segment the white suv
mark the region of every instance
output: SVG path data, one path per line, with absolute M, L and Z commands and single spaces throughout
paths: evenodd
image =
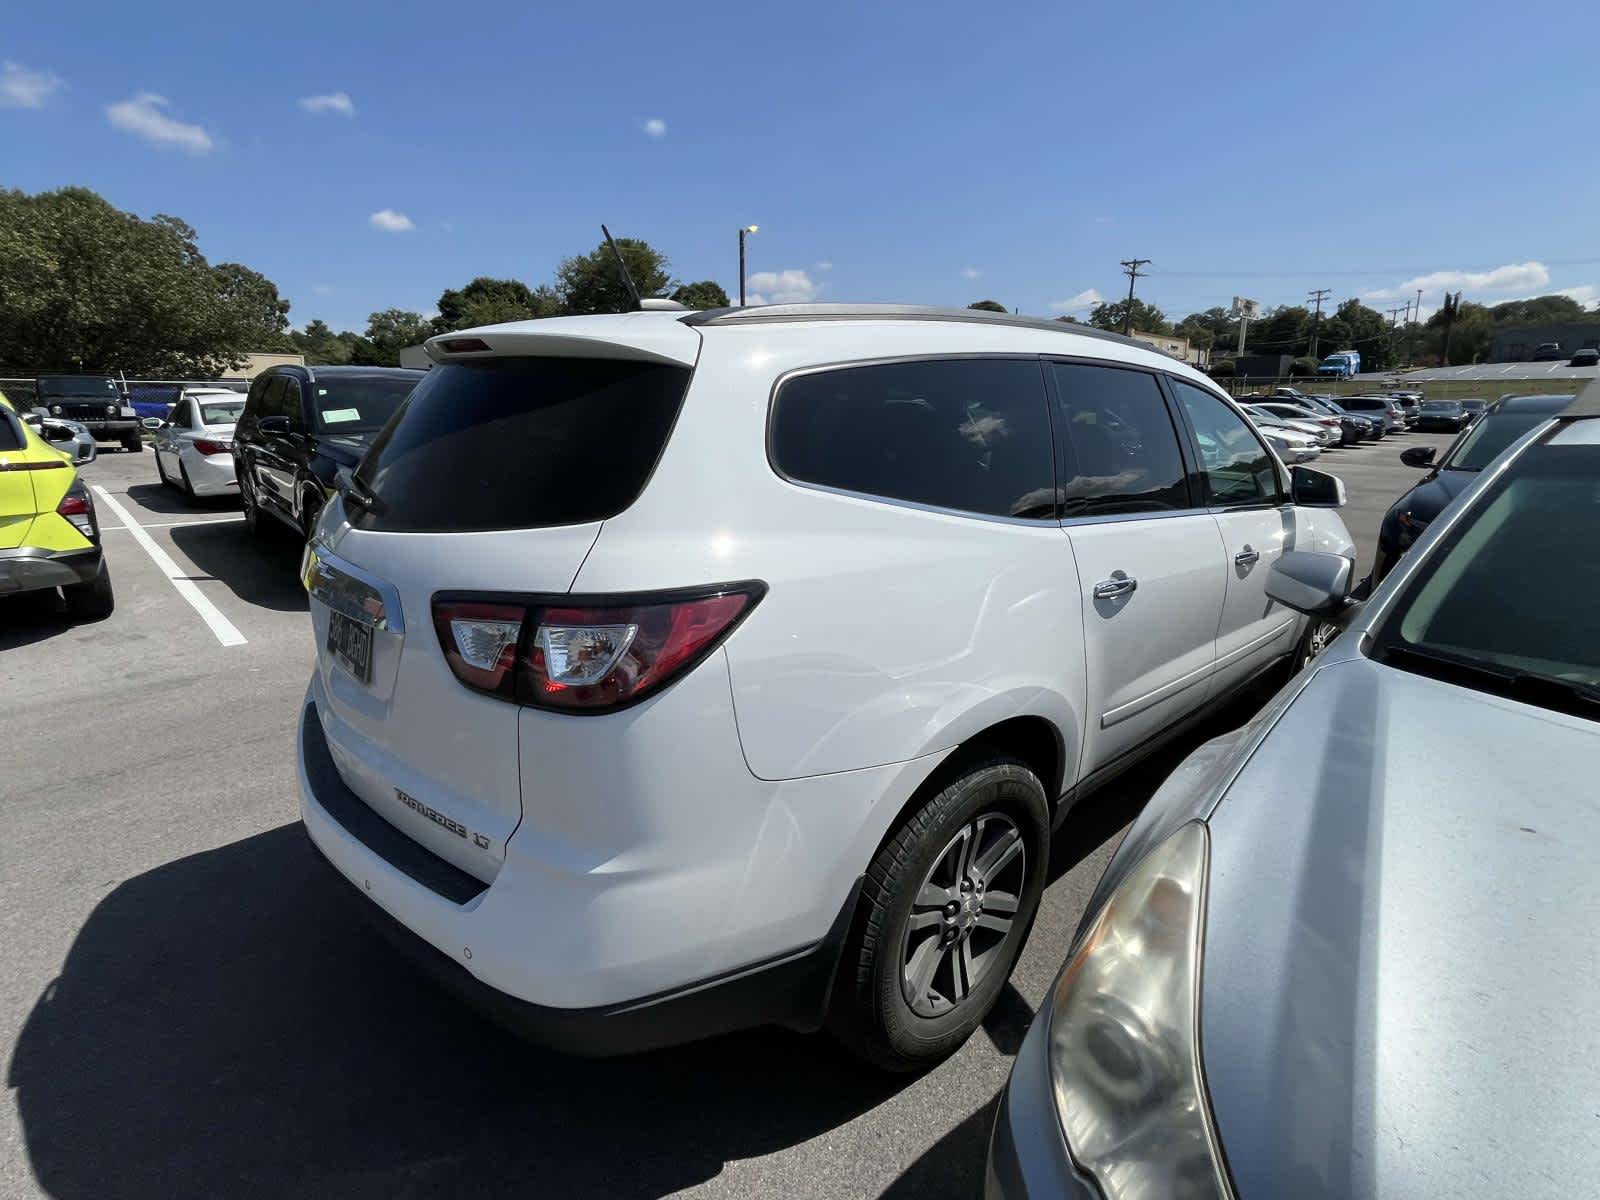
M 1052 830 L 1075 801 L 1258 674 L 1310 651 L 1325 631 L 1265 597 L 1267 570 L 1285 548 L 1354 555 L 1333 477 L 1279 464 L 1232 402 L 1193 370 L 1134 342 L 1079 326 L 968 311 L 808 305 L 553 319 L 500 325 L 431 339 L 433 367 L 326 510 L 304 565 L 320 659 L 305 700 L 298 745 L 304 823 L 319 850 L 372 902 L 368 910 L 440 976 L 557 1046 L 588 1053 L 626 1052 L 763 1022 L 834 1031 L 876 1063 L 909 1069 L 948 1053 L 978 1025 L 1013 965 L 1045 884 Z

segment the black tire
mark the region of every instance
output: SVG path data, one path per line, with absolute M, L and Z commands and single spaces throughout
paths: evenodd
M 122 443 L 125 450 L 129 452 L 143 452 L 144 446 L 142 439 L 136 434 L 129 438 L 125 438 Z
M 69 615 L 75 620 L 86 621 L 99 620 L 110 616 L 114 609 L 114 596 L 108 570 L 102 560 L 96 577 L 90 581 L 61 588 Z
M 157 467 L 160 483 L 164 486 L 170 487 L 175 486 L 170 478 L 167 474 L 164 467 L 159 451 L 155 455 L 155 459 Z
M 867 869 L 852 934 L 841 956 L 829 1016 L 830 1029 L 850 1050 L 883 1069 L 905 1072 L 926 1068 L 951 1054 L 977 1029 L 1009 977 L 1038 907 L 1049 858 L 1050 824 L 1045 790 L 1036 774 L 1021 761 L 1001 754 L 976 758 L 901 821 Z M 949 859 L 965 831 L 976 828 L 975 841 L 983 839 L 985 824 L 997 820 L 1013 829 L 1022 846 L 1020 876 L 1010 875 L 1011 863 L 992 871 L 989 880 L 1007 880 L 1005 897 L 1017 901 L 1008 929 L 982 951 L 977 979 L 971 978 L 976 930 L 951 932 L 952 922 L 969 920 L 968 913 L 922 905 L 917 930 L 912 928 L 913 905 L 924 901 L 923 888 Z M 920 1003 L 934 1006 L 933 1014 L 914 1012 L 907 975 L 930 940 L 941 963 L 934 972 L 966 970 L 967 991 L 953 1002 L 928 985 L 920 993 Z M 946 892 L 961 910 L 976 889 L 980 916 L 987 898 L 979 882 Z M 930 914 L 938 924 L 926 927 Z
M 301 517 L 301 528 L 303 540 L 309 542 L 325 503 L 320 492 L 314 492 L 309 487 L 304 494 L 306 498 L 302 504 Z
M 186 465 L 180 461 L 180 465 L 181 487 L 187 499 L 192 502 L 197 499 L 191 480 L 187 473 Z
M 251 483 L 246 475 L 241 474 L 239 479 L 241 504 L 244 514 L 246 529 L 254 537 L 265 538 L 268 531 Z

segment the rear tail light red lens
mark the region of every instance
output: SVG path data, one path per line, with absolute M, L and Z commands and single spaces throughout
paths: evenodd
M 81 479 L 73 482 L 58 504 L 56 512 L 67 520 L 86 537 L 92 541 L 97 540 L 98 534 L 97 522 L 90 494 Z
M 224 441 L 217 441 L 197 438 L 193 441 L 196 449 L 201 455 L 207 456 L 229 452 L 231 448 L 231 443 Z
M 434 603 L 434 625 L 446 659 L 457 678 L 471 688 L 522 704 L 572 713 L 599 713 L 620 709 L 648 697 L 694 666 L 737 626 L 764 594 L 765 585 L 751 582 L 680 593 L 659 593 L 586 602 L 580 598 L 522 602 L 495 597 L 437 596 Z

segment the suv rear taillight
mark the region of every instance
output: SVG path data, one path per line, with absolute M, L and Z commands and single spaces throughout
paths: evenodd
M 57 506 L 56 513 L 67 520 L 92 542 L 97 541 L 98 533 L 96 517 L 91 496 L 80 478 L 73 482 Z
M 754 607 L 766 591 L 762 582 L 744 582 L 691 591 L 584 599 L 577 597 L 534 600 L 488 595 L 441 593 L 433 599 L 433 619 L 440 645 L 454 675 L 468 687 L 512 702 L 571 713 L 611 712 L 644 699 L 693 667 L 719 644 Z

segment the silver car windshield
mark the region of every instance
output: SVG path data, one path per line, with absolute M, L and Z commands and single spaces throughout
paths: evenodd
M 1375 635 L 1372 657 L 1398 667 L 1593 719 L 1600 719 L 1600 605 L 1593 602 L 1600 593 L 1600 445 L 1543 445 L 1530 449 L 1491 487 L 1425 561 Z

